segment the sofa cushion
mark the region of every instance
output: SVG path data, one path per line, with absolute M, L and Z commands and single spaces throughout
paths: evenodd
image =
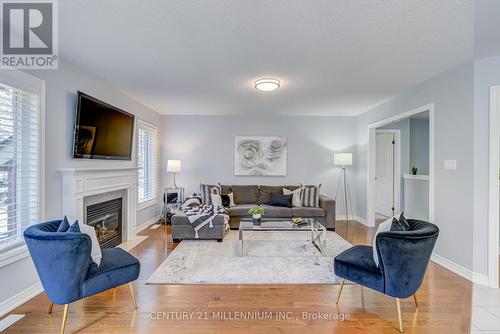
M 270 204 L 271 197 L 271 193 L 282 194 L 283 194 L 283 190 L 282 192 L 283 187 L 281 186 L 273 186 L 261 185 L 259 188 L 259 204 Z
M 229 208 L 229 215 L 232 217 L 247 217 L 251 216 L 248 211 L 249 211 L 249 209 L 256 206 L 255 204 L 240 204 Z
M 236 205 L 241 204 L 254 204 L 254 205 L 258 204 L 259 189 L 257 185 L 232 185 L 231 188 L 233 192 L 234 196 L 234 200 Z
M 127 252 L 120 248 L 102 249 L 102 260 L 100 266 L 98 266 L 93 263 L 89 266 L 88 272 L 82 287 L 83 298 L 135 280 L 138 278 L 140 271 L 140 264 L 138 260 Z
M 263 217 L 266 218 L 291 218 L 292 216 L 292 209 L 287 207 L 279 207 L 267 205 L 262 205 L 260 206 L 264 208 L 264 213 Z
M 360 245 L 356 245 L 345 251 L 337 256 L 334 261 L 334 267 L 335 275 L 346 279 L 350 281 L 373 289 L 380 292 L 384 292 L 384 278 L 381 272 L 373 260 L 372 251 L 372 247 Z
M 324 217 L 326 213 L 324 209 L 323 208 L 307 207 L 295 207 L 292 209 L 293 215 L 293 217 L 308 217 L 306 218 L 313 217 Z

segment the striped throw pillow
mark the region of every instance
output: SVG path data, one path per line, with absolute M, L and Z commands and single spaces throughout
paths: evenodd
M 211 194 L 221 194 L 221 189 L 219 185 L 214 185 L 200 184 L 200 189 L 202 201 L 203 206 L 204 205 L 212 205 Z
M 307 185 L 305 186 L 301 185 L 302 189 L 301 198 L 302 206 L 305 207 L 319 207 L 319 202 L 320 190 L 321 184 L 318 186 L 313 186 Z

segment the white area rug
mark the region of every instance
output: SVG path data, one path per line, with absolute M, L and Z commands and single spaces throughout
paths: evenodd
M 339 280 L 334 274 L 333 269 L 334 257 L 352 245 L 334 232 L 328 231 L 326 237 L 327 241 L 326 256 L 322 256 L 315 246 L 310 241 L 310 232 L 248 232 L 245 236 L 245 256 L 239 256 L 240 244 L 238 238 L 238 231 L 229 231 L 223 242 L 219 243 L 214 240 L 183 240 L 151 276 L 146 284 L 338 284 Z

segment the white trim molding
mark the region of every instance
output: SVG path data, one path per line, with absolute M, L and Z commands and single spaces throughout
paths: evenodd
M 17 247 L 4 251 L 0 253 L 0 268 L 4 267 L 12 263 L 16 262 L 25 258 L 29 256 L 29 253 L 26 245 L 23 242 L 23 244 Z
M 473 279 L 473 275 L 472 271 L 468 269 L 457 264 L 456 263 L 436 254 L 432 254 L 431 261 L 452 272 L 467 280 L 472 281 Z
M 40 293 L 43 292 L 43 288 L 40 282 L 39 282 L 5 300 L 0 303 L 0 317 L 4 317 L 3 316 L 24 303 L 28 301 Z
M 362 224 L 368 227 L 366 220 L 366 219 L 356 215 L 352 216 L 350 214 L 349 219 L 350 217 L 350 221 L 357 221 L 357 222 Z M 344 221 L 346 220 L 346 216 L 344 215 L 336 215 L 336 221 Z
M 484 274 L 474 272 L 462 266 L 457 264 L 454 262 L 436 254 L 432 254 L 431 261 L 440 266 L 454 273 L 467 280 L 477 284 L 484 285 L 488 285 L 488 276 Z
M 137 201 L 137 168 L 116 168 L 112 169 L 96 168 L 62 168 L 57 170 L 62 174 L 63 184 L 63 212 L 67 215 L 70 220 L 77 220 L 86 223 L 84 212 L 85 210 L 84 199 L 97 195 L 111 193 L 117 191 L 124 191 L 124 195 L 123 202 L 125 206 L 125 221 L 123 237 L 123 241 L 129 241 L 135 239 L 136 235 Z
M 499 154 L 500 148 L 500 86 L 492 86 L 490 89 L 490 113 L 489 160 L 489 183 L 488 228 L 488 286 L 494 288 L 498 288 L 499 276 L 499 257 L 498 255 L 500 222 L 499 217 L 499 204 L 500 200 L 499 185 L 499 180 L 500 158 Z

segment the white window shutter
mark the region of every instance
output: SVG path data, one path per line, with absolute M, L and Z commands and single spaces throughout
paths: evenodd
M 151 125 L 142 121 L 138 121 L 137 145 L 138 175 L 138 203 L 141 204 L 156 200 L 157 195 L 157 129 Z
M 27 227 L 38 222 L 40 215 L 39 211 L 40 201 L 39 195 L 40 187 L 40 128 L 41 124 L 40 117 L 40 108 L 41 94 L 25 90 L 0 82 L 0 252 L 20 245 L 23 241 L 22 234 Z

